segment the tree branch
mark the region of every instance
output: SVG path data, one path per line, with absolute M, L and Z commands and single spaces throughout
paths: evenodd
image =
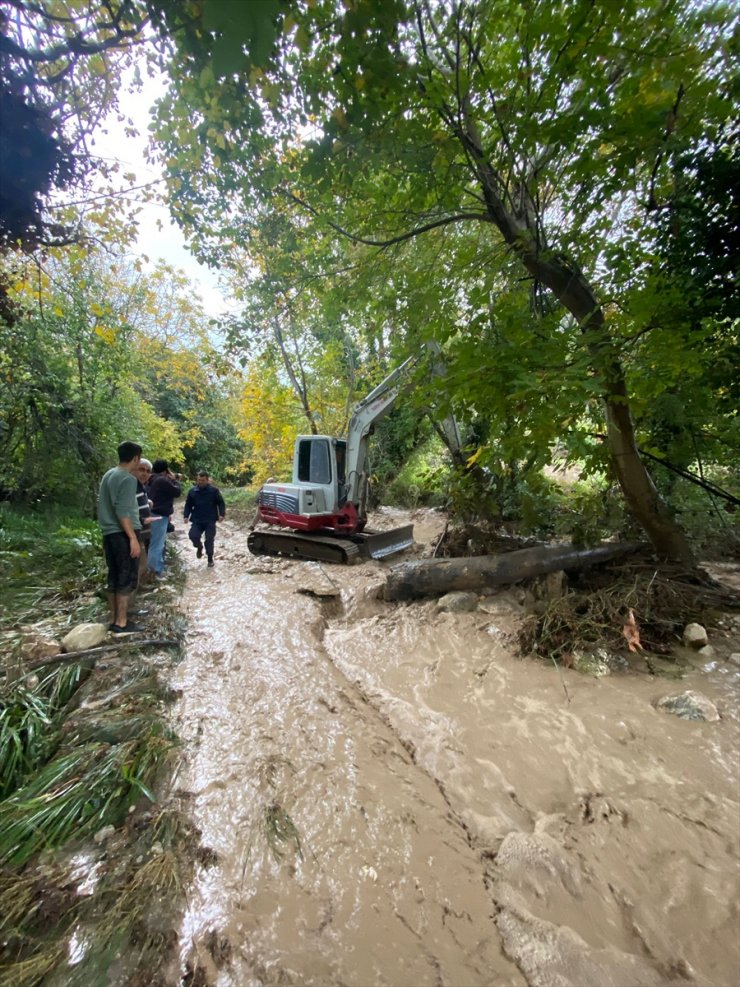
M 659 169 L 663 159 L 668 142 L 677 122 L 679 107 L 685 91 L 683 83 L 681 83 L 678 89 L 676 99 L 667 120 L 662 145 L 656 156 L 656 159 L 651 174 L 647 207 L 648 211 L 656 211 L 662 207 L 657 201 L 655 195 L 655 186 Z
M 285 193 L 287 198 L 330 226 L 333 230 L 352 242 L 380 248 L 386 248 L 409 240 L 431 230 L 462 221 L 473 220 L 484 222 L 490 222 L 490 217 L 485 213 L 473 212 L 466 212 L 454 214 L 432 221 L 393 237 L 383 240 L 370 239 L 354 234 L 325 217 L 316 209 L 304 200 L 292 193 Z

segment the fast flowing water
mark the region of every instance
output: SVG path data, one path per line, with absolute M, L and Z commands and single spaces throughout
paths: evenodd
M 176 715 L 184 752 L 177 792 L 200 831 L 204 852 L 181 931 L 182 957 L 205 983 L 222 987 L 282 984 L 345 985 L 686 985 L 722 987 L 740 983 L 737 850 L 740 831 L 738 669 L 726 661 L 695 669 L 680 683 L 633 674 L 597 680 L 516 657 L 513 634 L 522 612 L 513 593 L 490 597 L 474 613 L 439 613 L 434 602 L 389 605 L 376 598 L 385 570 L 378 562 L 347 568 L 251 557 L 238 525 L 225 525 L 220 531 L 215 570 L 191 558 L 183 606 L 191 622 L 186 656 L 172 685 L 183 691 Z M 717 723 L 688 722 L 655 709 L 655 699 L 694 688 L 716 701 L 722 717 Z M 442 526 L 433 518 L 417 528 L 417 540 L 430 542 Z

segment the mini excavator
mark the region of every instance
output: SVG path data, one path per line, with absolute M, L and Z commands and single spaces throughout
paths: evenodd
M 375 424 L 390 412 L 398 397 L 407 387 L 408 372 L 421 358 L 412 355 L 355 406 L 345 439 L 321 435 L 299 435 L 295 443 L 291 483 L 267 483 L 259 490 L 257 519 L 263 523 L 253 528 L 248 537 L 248 548 L 254 555 L 276 555 L 319 561 L 351 564 L 371 558 L 378 560 L 413 545 L 413 524 L 386 531 L 376 531 L 366 527 L 368 490 L 367 458 L 369 439 Z M 461 444 L 455 419 L 447 418 L 442 427 L 449 448 L 460 450 Z

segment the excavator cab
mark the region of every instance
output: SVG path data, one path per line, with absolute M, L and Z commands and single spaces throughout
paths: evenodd
M 341 509 L 346 502 L 348 489 L 346 478 L 347 441 L 318 435 L 298 436 L 296 443 L 294 457 L 293 484 L 306 484 L 322 488 L 324 497 L 325 509 L 331 511 Z
M 263 486 L 258 496 L 259 516 L 264 523 L 294 530 L 294 535 L 253 530 L 247 541 L 253 554 L 281 554 L 299 558 L 350 563 L 365 558 L 382 558 L 413 544 L 413 525 L 382 532 L 365 530 L 365 517 L 349 499 L 350 485 L 346 474 L 348 449 L 347 440 L 321 435 L 303 435 L 297 437 L 294 449 L 293 474 L 291 483 L 268 483 Z
M 313 507 L 317 513 L 333 513 L 346 502 L 345 464 L 346 460 L 346 442 L 322 435 L 305 435 L 297 437 L 295 445 L 292 483 L 301 488 L 301 499 L 305 507 Z
M 331 484 L 333 479 L 331 447 L 331 439 L 325 436 L 299 436 L 296 441 L 294 456 L 293 483 L 310 483 L 324 486 Z

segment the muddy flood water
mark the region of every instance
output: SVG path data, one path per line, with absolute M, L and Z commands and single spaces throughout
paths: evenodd
M 738 840 L 740 833 L 738 667 L 724 660 L 697 667 L 680 682 L 634 673 L 595 679 L 518 657 L 514 634 L 523 612 L 515 589 L 484 598 L 475 612 L 439 613 L 436 602 L 388 604 L 376 598 L 389 562 L 347 567 L 255 558 L 247 552 L 245 526 L 226 522 L 219 532 L 216 569 L 209 570 L 184 548 L 188 575 L 182 606 L 190 622 L 185 657 L 171 685 L 181 691 L 174 722 L 184 748 L 175 792 L 202 835 L 203 855 L 179 936 L 191 982 L 221 987 L 256 985 L 563 985 L 701 985 L 723 987 L 740 983 Z M 685 721 L 655 708 L 656 699 L 688 689 L 700 690 L 717 704 L 721 719 L 713 723 Z M 435 542 L 444 520 L 432 513 L 416 516 L 417 553 Z

